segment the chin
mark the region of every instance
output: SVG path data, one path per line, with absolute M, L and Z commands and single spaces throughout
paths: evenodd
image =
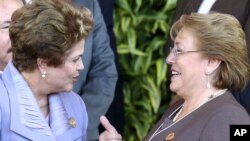
M 73 85 L 69 85 L 67 86 L 66 86 L 64 90 L 67 92 L 72 91 L 73 87 Z
M 177 91 L 177 87 L 174 85 L 172 84 L 171 83 L 169 87 L 172 92 L 176 92 Z
M 68 88 L 70 89 L 66 89 L 67 92 L 72 91 L 73 88 Z

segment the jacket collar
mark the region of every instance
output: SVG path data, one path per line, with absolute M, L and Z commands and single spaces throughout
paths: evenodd
M 46 140 L 47 141 L 54 141 L 58 140 L 63 141 L 74 140 L 82 136 L 82 131 L 81 127 L 77 126 L 74 128 L 72 127 L 68 130 L 62 134 L 56 137 L 54 135 L 48 136 L 50 135 L 45 135 L 38 132 L 34 132 L 34 130 L 33 129 L 29 127 L 24 125 L 21 121 L 21 113 L 18 102 L 16 85 L 14 82 L 12 74 L 12 67 L 14 67 L 15 68 L 12 63 L 9 63 L 6 68 L 3 74 L 2 73 L 2 78 L 8 92 L 8 94 L 10 101 L 10 130 L 30 140 L 42 141 Z M 67 113 L 69 117 L 74 117 L 72 106 L 71 106 L 69 101 L 65 100 L 65 98 L 62 98 L 67 94 L 68 96 L 68 93 L 60 93 L 60 96 L 62 100 L 62 104 L 64 105 L 66 112 Z

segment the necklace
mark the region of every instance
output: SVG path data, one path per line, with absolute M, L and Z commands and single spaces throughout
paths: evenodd
M 188 114 L 186 116 L 182 117 L 178 120 L 177 119 L 181 112 L 182 112 L 184 105 L 182 104 L 179 108 L 178 106 L 177 110 L 179 109 L 178 113 L 175 116 L 173 120 L 173 123 L 161 130 L 159 129 L 163 126 L 164 122 L 161 124 L 150 138 L 149 141 L 151 141 L 153 137 L 154 137 L 164 131 L 168 129 L 177 123 L 181 120 L 188 115 L 192 113 L 201 107 L 201 106 L 215 98 L 223 94 L 228 90 L 226 89 L 222 89 L 220 90 L 219 90 L 216 92 L 212 94 L 207 98 L 192 111 Z M 175 110 L 170 116 L 174 114 L 177 111 Z

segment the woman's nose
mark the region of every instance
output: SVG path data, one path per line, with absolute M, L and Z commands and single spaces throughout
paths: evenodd
M 84 65 L 82 60 L 81 58 L 77 66 L 78 71 L 79 70 L 83 70 L 84 69 Z
M 173 52 L 171 50 L 166 58 L 166 63 L 170 65 L 173 64 L 174 60 L 175 62 L 175 57 Z

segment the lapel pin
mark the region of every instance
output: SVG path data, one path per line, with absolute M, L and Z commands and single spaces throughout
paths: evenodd
M 75 128 L 76 126 L 76 121 L 74 117 L 70 117 L 69 119 L 69 123 L 71 127 Z
M 166 141 L 170 141 L 173 140 L 174 136 L 175 138 L 175 134 L 176 133 L 172 132 L 168 134 L 167 134 L 165 139 Z

